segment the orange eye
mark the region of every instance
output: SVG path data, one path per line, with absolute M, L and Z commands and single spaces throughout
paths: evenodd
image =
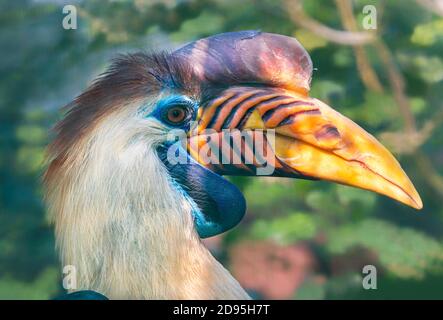
M 174 124 L 178 124 L 182 122 L 187 119 L 188 114 L 188 110 L 185 108 L 181 106 L 177 106 L 170 108 L 167 112 L 167 120 L 172 123 Z

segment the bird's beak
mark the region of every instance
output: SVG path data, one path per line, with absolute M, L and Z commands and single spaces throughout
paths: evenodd
M 265 175 L 326 180 L 373 191 L 384 195 L 417 209 L 422 209 L 422 202 L 418 193 L 394 156 L 374 137 L 352 121 L 317 99 L 310 98 L 304 90 L 242 87 L 227 90 L 200 108 L 197 126 L 190 135 L 188 149 L 191 156 L 204 166 L 219 174 L 230 175 Z

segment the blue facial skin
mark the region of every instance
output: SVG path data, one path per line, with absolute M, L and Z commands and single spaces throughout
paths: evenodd
M 236 226 L 242 219 L 246 211 L 246 202 L 242 194 L 238 188 L 227 180 L 217 174 L 202 166 L 192 159 L 184 149 L 178 149 L 186 159 L 186 163 L 171 164 L 167 158 L 167 151 L 170 144 L 165 144 L 157 148 L 157 152 L 168 170 L 170 175 L 177 190 L 185 196 L 192 205 L 195 226 L 198 233 L 201 238 L 205 238 L 217 235 L 226 231 Z
M 173 185 L 189 202 L 193 208 L 192 212 L 196 230 L 201 238 L 205 238 L 217 235 L 226 231 L 237 225 L 243 217 L 246 211 L 246 202 L 242 194 L 238 188 L 227 180 L 217 174 L 202 166 L 192 159 L 184 149 L 180 147 L 176 151 L 180 153 L 180 159 L 185 159 L 184 163 L 171 164 L 167 158 L 168 147 L 177 142 L 171 141 L 157 147 L 157 153 L 169 172 Z M 164 113 L 172 106 L 181 105 L 194 107 L 194 114 L 181 124 L 172 126 L 174 128 L 189 130 L 190 122 L 195 119 L 197 111 L 197 105 L 187 97 L 173 96 L 160 101 L 155 110 L 149 115 L 155 117 L 170 127 L 170 124 L 164 121 Z

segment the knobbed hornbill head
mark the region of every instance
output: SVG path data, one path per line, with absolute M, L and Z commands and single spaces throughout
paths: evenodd
M 395 158 L 372 136 L 353 122 L 324 103 L 309 96 L 312 68 L 311 58 L 297 40 L 286 36 L 250 31 L 221 34 L 193 42 L 171 53 L 126 55 L 120 58 L 86 91 L 68 106 L 69 112 L 56 128 L 56 137 L 49 150 L 50 163 L 46 176 L 49 208 L 55 217 L 59 245 L 72 252 L 66 258 L 75 260 L 75 243 L 85 237 L 92 238 L 82 248 L 82 254 L 90 249 L 111 251 L 105 241 L 114 242 L 112 257 L 103 257 L 101 263 L 94 252 L 88 256 L 97 263 L 95 267 L 85 264 L 84 269 L 103 269 L 102 264 L 121 255 L 127 258 L 132 239 L 140 246 L 142 233 L 164 236 L 164 244 L 177 237 L 173 228 L 190 221 L 196 231 L 200 237 L 212 236 L 230 229 L 242 219 L 246 209 L 245 201 L 239 190 L 222 175 L 265 175 L 327 180 L 377 192 L 417 209 L 423 207 L 419 195 Z M 190 217 L 181 217 L 174 206 L 189 209 Z M 173 226 L 171 218 L 161 212 L 174 211 L 177 224 Z M 154 241 L 152 237 L 145 242 L 152 249 Z M 87 260 L 79 254 L 76 263 Z M 176 197 L 184 200 L 175 205 Z
M 219 175 L 256 175 L 261 173 L 255 168 L 262 167 L 262 175 L 327 180 L 377 192 L 390 197 L 417 209 L 422 208 L 422 202 L 416 190 L 392 154 L 372 136 L 352 121 L 322 102 L 309 96 L 313 64 L 308 54 L 296 39 L 280 35 L 249 31 L 220 34 L 193 42 L 170 54 L 150 55 L 139 54 L 122 57 L 84 94 L 75 101 L 79 106 L 71 109 L 65 120 L 58 125 L 59 135 L 51 149 L 57 155 L 51 166 L 56 167 L 68 157 L 69 147 L 84 133 L 102 118 L 120 112 L 127 106 L 126 120 L 115 118 L 113 125 L 120 126 L 119 121 L 132 122 L 131 129 L 122 137 L 127 145 L 139 139 L 146 139 L 145 147 L 154 149 L 171 174 L 171 182 L 188 196 L 193 205 L 197 229 L 202 237 L 215 235 L 232 227 L 244 216 L 245 201 L 237 188 Z M 187 140 L 182 149 L 172 146 L 184 133 Z M 269 132 L 274 136 L 270 142 Z M 185 150 L 191 157 L 184 155 Z

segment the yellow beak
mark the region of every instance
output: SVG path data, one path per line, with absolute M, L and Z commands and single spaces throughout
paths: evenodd
M 258 167 L 273 166 L 274 170 L 268 175 L 327 180 L 372 191 L 385 195 L 414 208 L 421 209 L 423 205 L 419 195 L 408 177 L 392 154 L 372 136 L 352 121 L 319 100 L 307 96 L 305 92 L 273 88 L 238 87 L 227 90 L 200 108 L 198 125 L 190 136 L 188 148 L 190 155 L 203 165 L 220 174 L 251 175 L 258 174 L 252 169 Z M 256 146 L 259 140 L 266 148 Z M 231 139 L 226 139 L 226 134 L 231 134 Z M 259 159 L 267 159 L 265 163 Z

